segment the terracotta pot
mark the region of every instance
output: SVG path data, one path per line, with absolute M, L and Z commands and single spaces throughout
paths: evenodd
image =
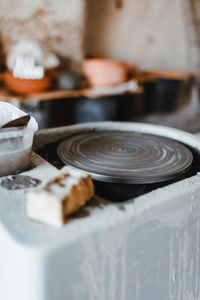
M 91 87 L 95 87 L 110 86 L 121 84 L 127 80 L 128 73 L 127 64 L 123 62 L 109 59 L 94 58 L 92 59 L 85 59 L 84 63 L 83 64 L 83 70 L 86 76 Z
M 49 88 L 52 82 L 52 78 L 49 74 L 44 76 L 44 78 L 40 79 L 22 79 L 13 77 L 12 73 L 9 71 L 7 71 L 4 75 L 4 81 L 10 90 L 11 90 L 17 93 L 23 94 L 27 94 L 40 92 L 45 90 Z

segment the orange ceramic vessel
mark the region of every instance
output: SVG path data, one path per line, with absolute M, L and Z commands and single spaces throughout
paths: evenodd
M 25 79 L 15 78 L 10 71 L 7 71 L 4 75 L 4 81 L 10 90 L 20 94 L 27 94 L 40 92 L 45 90 L 49 88 L 51 84 L 52 80 L 51 76 L 47 75 L 43 76 L 45 77 L 41 79 Z
M 127 79 L 127 64 L 123 62 L 109 59 L 97 58 L 94 58 L 90 59 L 85 59 L 83 65 L 83 70 L 91 87 L 96 87 L 111 86 L 120 84 L 126 81 Z

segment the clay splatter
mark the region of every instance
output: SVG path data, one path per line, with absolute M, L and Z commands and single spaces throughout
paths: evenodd
M 41 184 L 41 180 L 29 176 L 19 175 L 13 175 L 15 176 L 10 176 L 2 179 L 0 183 L 1 186 L 9 190 L 14 190 L 25 189 L 35 187 Z

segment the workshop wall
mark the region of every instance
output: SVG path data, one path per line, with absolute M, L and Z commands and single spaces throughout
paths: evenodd
M 185 6 L 185 0 L 161 0 L 157 1 L 153 0 L 138 1 L 128 0 L 87 0 L 88 12 L 86 43 L 86 51 L 88 55 L 93 56 L 106 57 L 125 60 L 136 63 L 143 68 L 157 68 L 180 69 L 187 69 L 189 64 L 188 49 L 187 24 Z
M 0 0 L 0 33 L 4 51 L 7 52 L 11 46 L 21 39 L 32 39 L 38 41 L 44 50 L 51 50 L 60 57 L 63 63 L 62 66 L 79 72 L 81 69 L 81 63 L 84 55 L 83 50 L 83 39 L 85 42 L 85 54 L 92 56 L 105 57 L 123 60 L 136 63 L 143 68 L 153 68 L 186 69 L 190 67 L 191 54 L 189 42 L 188 25 L 185 6 L 190 0 L 160 0 L 158 1 L 152 0 L 137 1 L 133 0 L 36 0 L 32 1 L 28 0 Z M 85 31 L 85 4 L 87 4 L 87 22 Z
M 76 71 L 80 71 L 83 54 L 82 47 L 84 24 L 84 14 L 85 0 L 36 0 L 32 1 L 28 0 L 0 0 L 0 27 L 1 39 L 5 53 L 7 53 L 12 46 L 14 44 L 21 40 L 32 40 L 37 41 L 44 50 L 54 52 L 62 60 L 64 68 L 69 63 L 69 67 Z

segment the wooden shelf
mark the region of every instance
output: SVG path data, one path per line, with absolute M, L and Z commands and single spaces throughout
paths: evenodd
M 28 102 L 34 100 L 41 101 L 57 99 L 84 97 L 90 98 L 94 98 L 106 96 L 111 95 L 117 95 L 121 93 L 115 93 L 115 87 L 112 87 L 113 91 L 112 93 L 108 90 L 104 88 L 103 89 L 98 91 L 93 89 L 70 90 L 59 90 L 57 89 L 45 91 L 46 92 L 28 94 L 24 95 L 21 95 L 13 93 L 6 87 L 5 87 L 2 82 L 2 86 L 0 88 L 0 100 L 3 101 L 10 101 L 17 100 L 21 102 Z M 122 94 L 139 93 L 143 90 L 139 86 L 133 90 L 129 89 L 125 90 Z

